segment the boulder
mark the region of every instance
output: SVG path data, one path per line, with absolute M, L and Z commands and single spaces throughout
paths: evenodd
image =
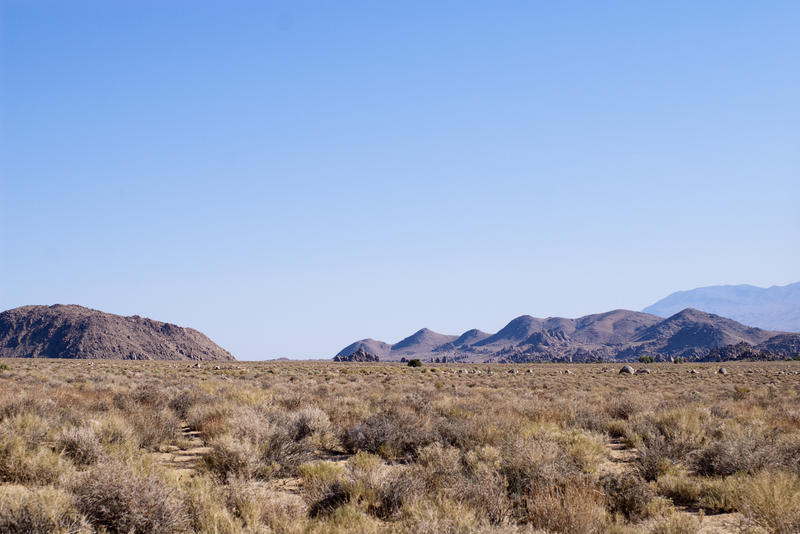
M 651 372 L 649 369 L 645 368 L 641 368 L 637 370 L 636 369 L 636 374 L 651 374 Z
M 718 370 L 718 374 L 725 375 L 729 374 L 728 373 L 727 369 L 723 367 L 722 367 Z
M 634 370 L 631 366 L 627 365 L 620 369 L 619 374 L 634 374 Z

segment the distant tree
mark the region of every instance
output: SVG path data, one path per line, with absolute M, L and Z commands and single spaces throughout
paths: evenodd
M 653 356 L 646 356 L 644 355 L 639 357 L 638 361 L 642 363 L 653 363 L 655 360 Z
M 422 362 L 418 359 L 412 359 L 408 361 L 407 365 L 410 367 L 420 367 L 422 366 Z

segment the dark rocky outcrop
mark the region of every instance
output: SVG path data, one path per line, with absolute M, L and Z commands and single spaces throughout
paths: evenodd
M 111 314 L 75 305 L 54 305 L 50 306 L 24 306 L 0 313 L 0 357 L 35 358 L 161 360 L 235 360 L 231 354 L 217 345 L 202 333 L 196 330 L 137 316 L 123 316 Z
M 333 361 L 338 362 L 377 362 L 381 359 L 376 355 L 368 353 L 362 346 L 359 349 L 348 355 L 338 355 L 333 358 Z

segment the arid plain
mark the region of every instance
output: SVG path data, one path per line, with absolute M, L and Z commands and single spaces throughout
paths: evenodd
M 650 374 L 619 375 L 620 364 L 457 365 L 343 364 L 316 362 L 157 362 L 9 359 L 0 373 L 0 530 L 24 532 L 610 532 L 625 533 L 798 532 L 800 521 L 800 362 L 724 363 L 728 374 L 719 374 L 719 364 L 654 364 Z

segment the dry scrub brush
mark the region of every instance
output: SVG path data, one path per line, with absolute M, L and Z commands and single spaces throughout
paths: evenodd
M 0 532 L 328 532 L 563 532 L 670 533 L 697 532 L 703 513 L 736 513 L 743 527 L 777 533 L 800 532 L 800 375 L 800 363 L 733 363 L 724 378 L 703 364 L 691 375 L 685 365 L 653 364 L 651 375 L 619 376 L 611 365 L 574 365 L 566 375 L 563 365 L 531 365 L 512 375 L 505 366 L 447 364 L 414 368 L 391 364 L 275 363 L 231 363 L 197 368 L 183 362 L 144 362 L 11 360 L 0 378 Z M 168 459 L 194 444 L 182 429 L 200 433 L 202 457 L 181 471 Z M 629 463 L 612 457 L 611 442 L 625 448 Z M 700 515 L 690 516 L 676 507 L 699 509 Z

